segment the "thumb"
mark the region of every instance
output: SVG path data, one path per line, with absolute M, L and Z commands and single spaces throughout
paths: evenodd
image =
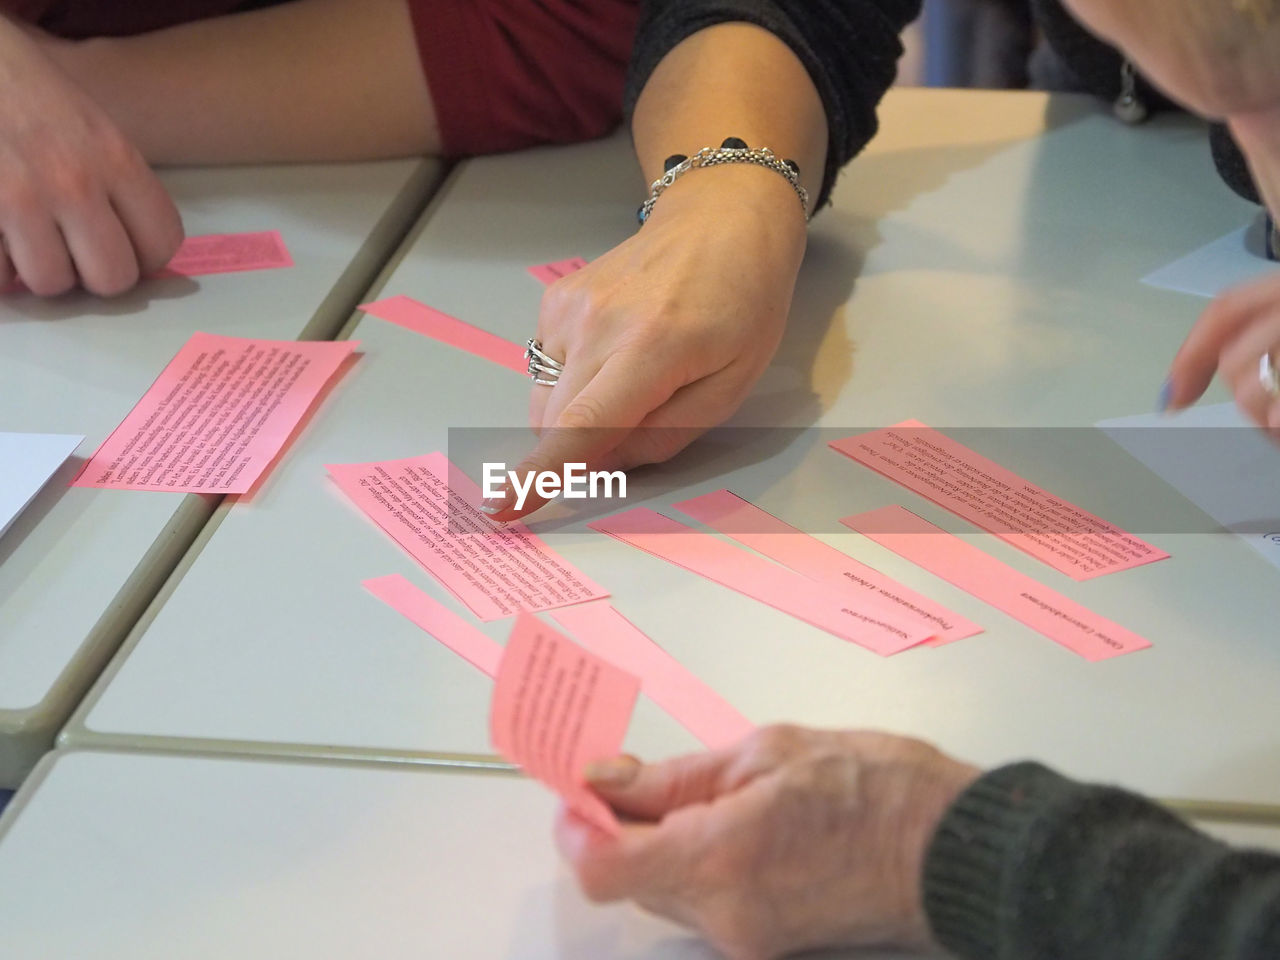
M 726 750 L 688 755 L 647 765 L 632 757 L 626 755 L 590 763 L 584 772 L 587 783 L 620 814 L 637 820 L 658 821 L 671 811 L 693 804 L 709 803 L 723 791 L 723 773 L 728 765 L 729 755 Z

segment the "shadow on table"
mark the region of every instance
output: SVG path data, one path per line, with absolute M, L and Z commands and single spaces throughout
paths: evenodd
M 89 316 L 116 317 L 144 312 L 153 302 L 185 298 L 198 292 L 201 286 L 192 278 L 181 276 L 158 276 L 145 279 L 136 288 L 118 297 L 110 298 L 97 297 L 83 291 L 74 291 L 57 297 L 42 298 L 26 292 L 0 293 L 0 323 L 22 321 L 56 321 Z

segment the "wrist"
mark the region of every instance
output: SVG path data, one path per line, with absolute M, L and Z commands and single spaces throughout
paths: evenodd
M 803 248 L 807 232 L 805 217 L 794 190 L 784 177 L 769 169 L 748 164 L 726 164 L 690 171 L 665 190 L 653 207 L 646 229 L 673 222 L 694 223 L 712 230 L 723 229 L 729 225 L 767 231 L 771 235 Z

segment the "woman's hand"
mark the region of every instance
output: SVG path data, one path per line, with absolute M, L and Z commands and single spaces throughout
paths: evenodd
M 625 469 L 670 458 L 706 430 L 724 421 L 738 408 L 772 358 L 783 333 L 805 244 L 805 222 L 797 195 L 777 172 L 743 164 L 693 170 L 661 195 L 648 222 L 636 234 L 583 269 L 556 282 L 545 294 L 536 331 L 545 352 L 565 366 L 556 387 L 533 386 L 530 420 L 540 439 L 535 449 L 515 470 L 520 477 L 532 471 L 562 474 L 566 463 L 585 463 L 589 469 Z M 532 494 L 517 511 L 513 492 L 484 505 L 497 520 L 514 520 L 546 503 Z
M 650 911 L 694 928 L 732 960 L 762 960 L 817 946 L 892 945 L 921 948 L 931 940 L 922 904 L 921 881 L 925 851 L 946 809 L 980 773 L 921 742 L 885 734 L 814 731 L 791 727 L 764 728 L 736 747 L 646 766 L 625 757 L 594 766 L 586 773 L 595 790 L 626 818 L 619 836 L 612 839 L 570 813 L 561 811 L 556 840 L 588 897 L 596 901 L 632 899 Z
M 1195 325 L 1176 356 L 1171 368 L 1168 386 L 1168 409 L 1178 409 L 1188 406 L 1201 396 L 1217 372 L 1232 389 L 1238 406 L 1255 424 L 1267 431 L 1272 439 L 1280 444 L 1280 396 L 1269 393 L 1259 376 L 1262 358 L 1269 355 L 1274 369 L 1280 370 L 1280 274 L 1272 274 L 1217 297 Z
M 163 267 L 176 251 L 183 237 L 180 217 L 168 194 L 142 157 L 84 91 L 75 85 L 42 49 L 37 36 L 0 16 L 0 189 L 0 289 L 19 279 L 31 292 L 47 296 L 63 293 L 78 283 L 95 294 L 110 296 L 129 290 L 141 276 Z

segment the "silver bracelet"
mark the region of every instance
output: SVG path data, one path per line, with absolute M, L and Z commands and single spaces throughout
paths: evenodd
M 798 196 L 806 223 L 810 219 L 807 190 L 799 183 L 799 168 L 793 161 L 780 159 L 767 147 L 751 149 L 742 141 L 736 138 L 727 138 L 720 148 L 704 147 L 691 157 L 668 157 L 666 172 L 651 184 L 649 197 L 637 211 L 638 222 L 643 226 L 651 214 L 654 206 L 662 193 L 684 174 L 694 169 L 732 163 L 750 163 L 771 169 L 784 177 Z

